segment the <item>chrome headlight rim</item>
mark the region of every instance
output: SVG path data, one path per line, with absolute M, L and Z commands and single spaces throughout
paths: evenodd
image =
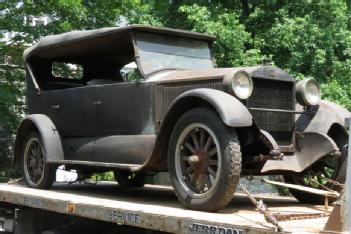
M 253 82 L 251 77 L 249 73 L 245 71 L 241 70 L 240 70 L 233 73 L 231 73 L 225 76 L 223 82 L 224 87 L 227 92 L 236 97 L 242 100 L 244 100 L 248 99 L 251 95 L 253 91 Z M 248 85 L 248 89 L 245 94 L 241 93 L 238 89 L 239 86 L 240 88 L 240 84 L 239 79 L 243 77 L 247 78 Z
M 296 86 L 296 98 L 299 104 L 303 106 L 315 106 L 319 104 L 321 99 L 321 91 L 319 83 L 315 80 L 311 78 L 309 78 L 298 82 Z M 315 95 L 314 99 L 316 100 L 311 99 L 311 94 L 307 89 L 308 85 L 314 85 L 318 92 L 317 94 L 312 94 Z

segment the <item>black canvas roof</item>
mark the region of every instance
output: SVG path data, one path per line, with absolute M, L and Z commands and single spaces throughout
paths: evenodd
M 24 60 L 30 63 L 32 59 L 37 60 L 62 60 L 74 62 L 74 60 L 82 61 L 100 57 L 111 56 L 113 55 L 114 59 L 125 60 L 122 58 L 131 56 L 134 54 L 131 33 L 139 31 L 173 35 L 209 41 L 213 41 L 215 37 L 205 34 L 168 28 L 163 28 L 144 25 L 132 25 L 124 27 L 114 27 L 82 31 L 74 31 L 57 35 L 52 35 L 44 37 L 37 43 L 24 51 Z M 114 56 L 116 52 L 119 56 Z

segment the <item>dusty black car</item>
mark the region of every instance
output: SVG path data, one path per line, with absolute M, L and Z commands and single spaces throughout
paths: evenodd
M 151 172 L 169 171 L 176 195 L 182 204 L 193 209 L 213 211 L 225 206 L 232 198 L 241 175 L 253 175 L 274 174 L 284 175 L 287 182 L 314 187 L 333 187 L 332 180 L 343 182 L 345 178 L 347 135 L 344 125 L 344 118 L 351 116 L 349 112 L 336 104 L 320 100 L 320 88 L 316 81 L 310 79 L 298 82 L 283 70 L 270 66 L 227 68 L 217 68 L 212 52 L 212 45 L 215 38 L 209 35 L 179 30 L 138 25 L 119 28 L 107 28 L 89 31 L 80 31 L 45 37 L 24 52 L 24 57 L 26 65 L 29 115 L 23 120 L 18 129 L 15 147 L 15 165 L 22 169 L 25 180 L 29 186 L 37 188 L 50 188 L 55 178 L 55 169 L 59 164 L 80 172 L 114 170 L 117 181 L 123 186 L 143 186 L 145 175 Z M 323 198 L 292 189 L 293 195 L 302 202 L 322 202 Z

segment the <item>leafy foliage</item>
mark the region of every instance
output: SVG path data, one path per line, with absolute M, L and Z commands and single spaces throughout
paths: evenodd
M 18 32 L 9 44 L 0 44 L 0 124 L 13 133 L 19 121 L 25 113 L 24 98 L 25 87 L 24 80 L 24 68 L 22 60 L 22 52 L 30 44 L 39 40 L 42 36 L 61 33 L 73 30 L 90 29 L 113 26 L 127 21 L 131 24 L 138 23 L 177 28 L 209 33 L 215 35 L 218 39 L 214 45 L 216 60 L 219 67 L 242 66 L 248 66 L 261 64 L 270 61 L 294 75 L 298 79 L 312 77 L 322 83 L 324 98 L 337 102 L 351 110 L 351 88 L 350 84 L 351 64 L 351 5 L 349 0 L 330 0 L 324 1 L 310 0 L 296 1 L 220 0 L 174 0 L 170 1 L 156 0 L 132 0 L 110 1 L 76 0 L 59 0 L 57 1 L 27 1 L 22 5 L 12 1 L 0 2 L 0 32 Z M 47 15 L 52 20 L 48 25 L 41 24 L 34 27 L 30 24 L 33 20 L 32 16 L 42 16 Z
M 217 62 L 219 66 L 223 67 L 242 66 L 262 63 L 264 56 L 261 55 L 259 50 L 254 48 L 250 49 L 246 49 L 246 46 L 252 44 L 251 34 L 245 30 L 245 26 L 239 22 L 239 16 L 236 12 L 230 11 L 224 11 L 220 8 L 215 8 L 212 12 L 205 6 L 201 6 L 194 4 L 195 5 L 188 6 L 184 5 L 179 8 L 179 12 L 184 13 L 186 16 L 185 21 L 186 29 L 190 29 L 194 31 L 208 33 L 216 36 L 218 40 L 214 44 L 214 50 Z M 184 21 L 179 23 L 184 23 Z

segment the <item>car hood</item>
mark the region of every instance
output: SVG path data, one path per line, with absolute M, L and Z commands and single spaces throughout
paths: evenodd
M 224 78 L 225 75 L 234 73 L 242 70 L 248 72 L 253 77 L 265 78 L 270 79 L 277 79 L 285 81 L 294 81 L 296 80 L 287 73 L 281 69 L 276 67 L 270 66 L 257 66 L 253 67 L 247 67 L 225 68 L 201 69 L 178 71 L 170 72 L 166 75 L 162 76 L 155 80 L 156 83 L 164 83 L 186 81 L 201 80 L 221 78 Z

